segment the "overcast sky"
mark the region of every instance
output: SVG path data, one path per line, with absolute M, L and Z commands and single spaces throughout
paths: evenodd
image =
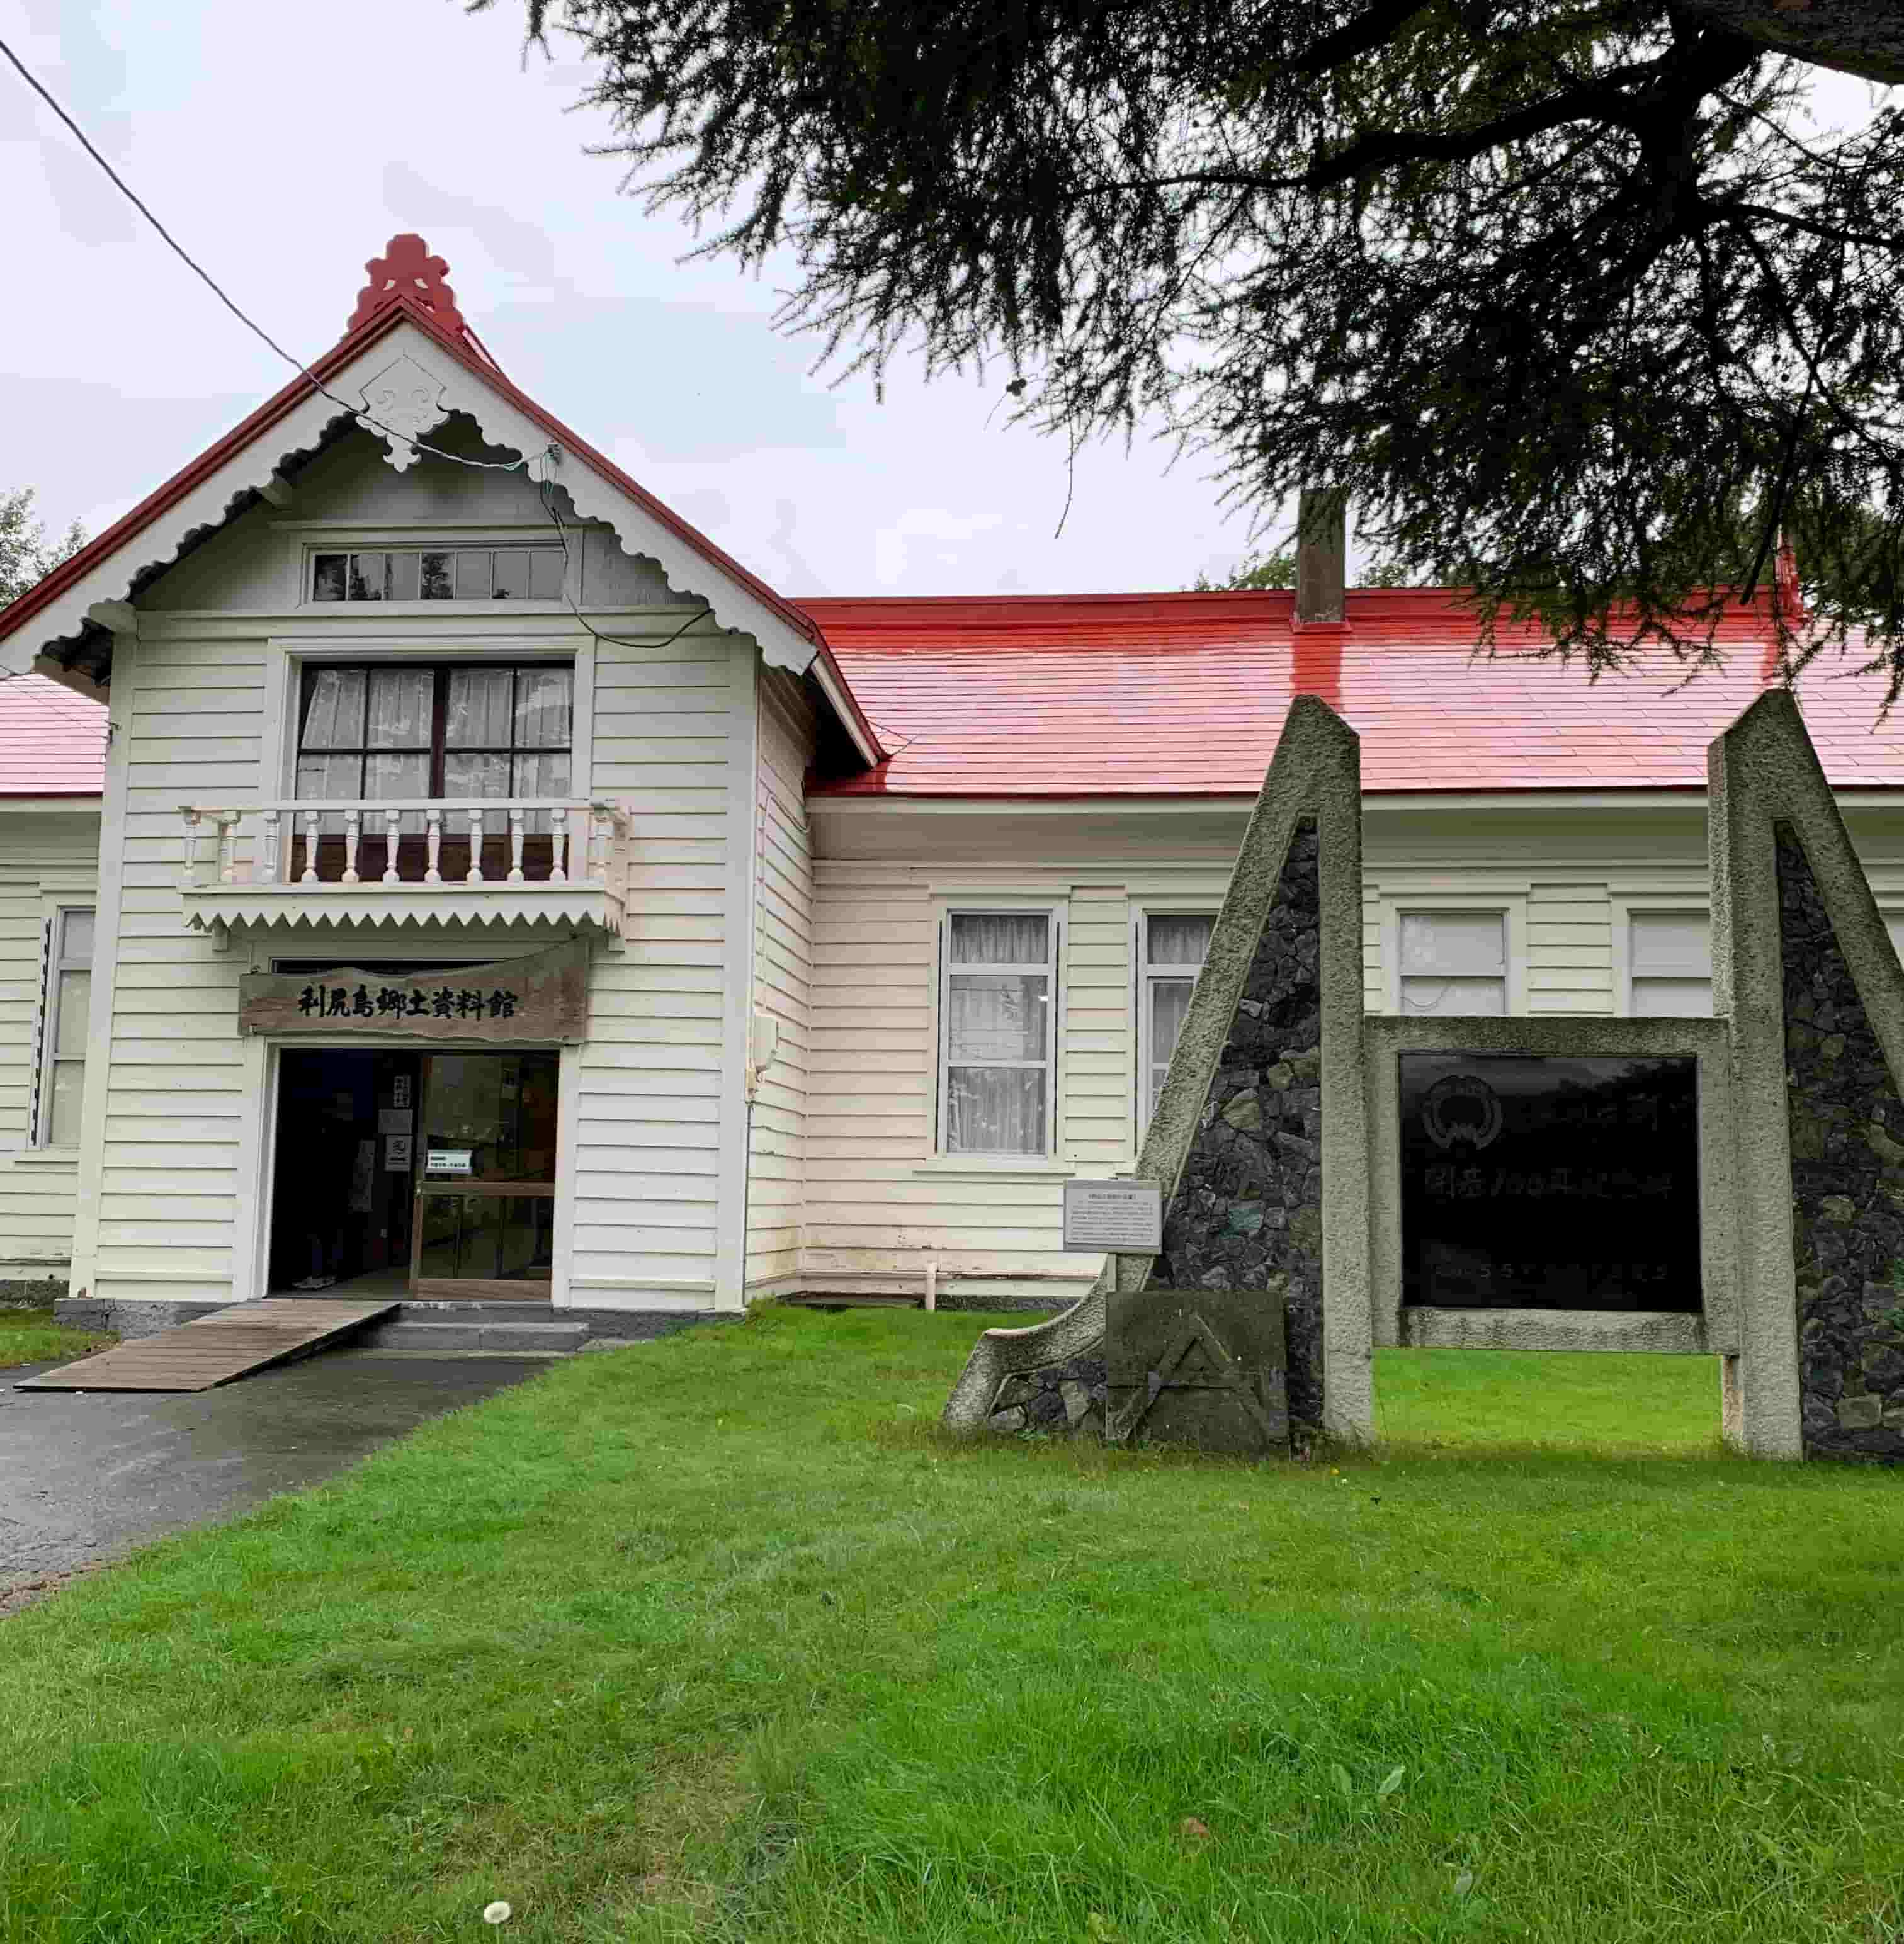
M 922 383 L 915 369 L 895 369 L 882 403 L 863 380 L 834 386 L 808 371 L 817 347 L 773 330 L 775 289 L 717 263 L 684 263 L 690 232 L 617 193 L 619 165 L 583 152 L 608 133 L 601 118 L 575 109 L 584 71 L 520 57 L 521 6 L 470 17 L 451 0 L 331 0 L 321 8 L 196 0 L 177 6 L 0 0 L 0 31 L 184 244 L 264 328 L 307 359 L 340 337 L 371 257 L 395 231 L 416 229 L 448 260 L 460 308 L 512 380 L 785 594 L 1056 592 L 1173 588 L 1228 570 L 1250 544 L 1246 518 L 1222 511 L 1205 463 L 1152 441 L 1081 453 L 1069 518 L 1063 445 L 1003 426 L 1002 379 Z M 0 368 L 0 488 L 34 484 L 51 528 L 76 516 L 97 532 L 284 383 L 289 370 L 232 318 L 165 248 L 10 69 L 0 66 L 0 158 L 13 275 Z M 1844 84 L 1843 112 L 1862 117 L 1868 91 Z

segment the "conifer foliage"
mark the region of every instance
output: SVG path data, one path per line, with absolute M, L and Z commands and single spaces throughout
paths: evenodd
M 837 370 L 883 369 L 898 356 L 1001 371 L 1021 416 L 1069 439 L 1128 432 L 1148 420 L 1213 457 L 1238 503 L 1264 511 L 1304 481 L 1346 488 L 1363 534 L 1409 579 L 1472 583 L 1481 609 L 1540 616 L 1561 650 L 1603 666 L 1649 638 L 1702 657 L 1730 587 L 1764 583 L 1779 531 L 1800 534 L 1812 623 L 1786 642 L 1792 662 L 1853 637 L 1904 675 L 1904 110 L 1875 90 L 1850 128 L 1820 126 L 1807 106 L 1819 66 L 1904 81 L 1904 8 L 1878 0 L 526 0 L 531 44 L 579 43 L 635 189 L 703 226 L 704 251 L 798 268 L 784 321 L 819 333 Z

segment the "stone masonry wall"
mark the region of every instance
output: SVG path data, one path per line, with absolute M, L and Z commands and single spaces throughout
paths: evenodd
M 1320 1428 L 1322 1404 L 1319 906 L 1319 844 L 1314 820 L 1298 823 L 1177 1191 L 1164 1213 L 1163 1246 L 1149 1287 L 1252 1290 L 1286 1287 L 1288 1407 L 1293 1427 Z
M 1904 1458 L 1904 1295 L 1890 1281 L 1893 1265 L 1904 1257 L 1904 1111 L 1799 843 L 1787 825 L 1776 826 L 1804 1438 L 1807 1455 Z

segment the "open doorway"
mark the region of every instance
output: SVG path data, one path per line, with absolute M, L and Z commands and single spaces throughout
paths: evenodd
M 272 1294 L 329 1293 L 349 1284 L 350 1294 L 401 1294 L 408 1289 L 413 1238 L 415 1118 L 423 1056 L 405 1050 L 286 1049 L 280 1057 L 269 1289 Z
M 286 1048 L 280 1056 L 269 1290 L 274 1295 L 411 1296 L 428 1300 L 548 1301 L 552 1298 L 559 1057 L 555 1050 L 428 1052 L 398 1049 Z

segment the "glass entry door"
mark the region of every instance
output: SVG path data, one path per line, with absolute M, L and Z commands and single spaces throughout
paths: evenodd
M 431 1054 L 423 1056 L 416 1150 L 417 1188 L 412 1232 L 411 1291 L 419 1300 L 547 1301 L 552 1296 L 559 1054 L 552 1050 L 521 1052 Z

